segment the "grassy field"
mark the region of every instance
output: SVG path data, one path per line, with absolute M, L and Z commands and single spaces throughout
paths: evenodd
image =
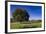
M 36 23 L 35 21 L 34 23 L 28 22 L 20 22 L 22 23 L 18 22 L 12 22 L 14 23 L 10 23 L 10 28 L 13 29 L 19 29 L 30 28 L 40 28 L 41 26 L 41 22 Z

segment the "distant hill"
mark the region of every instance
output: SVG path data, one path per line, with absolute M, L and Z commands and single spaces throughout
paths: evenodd
M 31 22 L 41 22 L 43 20 L 31 20 Z

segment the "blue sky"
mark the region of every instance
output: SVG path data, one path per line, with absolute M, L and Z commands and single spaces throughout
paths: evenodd
M 21 5 L 11 5 L 10 8 L 10 16 L 12 16 L 12 14 L 17 8 L 21 8 L 27 10 L 28 14 L 30 15 L 29 20 L 35 20 L 42 19 L 42 7 L 40 6 L 33 6 Z

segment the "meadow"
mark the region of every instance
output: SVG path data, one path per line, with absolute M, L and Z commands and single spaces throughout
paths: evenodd
M 36 22 L 27 21 L 23 22 L 14 22 L 10 23 L 10 28 L 13 29 L 19 29 L 30 28 L 41 28 L 42 22 Z

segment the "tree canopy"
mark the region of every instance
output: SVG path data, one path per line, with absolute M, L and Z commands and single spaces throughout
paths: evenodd
M 27 11 L 25 9 L 17 8 L 13 13 L 13 17 L 15 21 L 28 21 L 29 19 L 29 15 Z

